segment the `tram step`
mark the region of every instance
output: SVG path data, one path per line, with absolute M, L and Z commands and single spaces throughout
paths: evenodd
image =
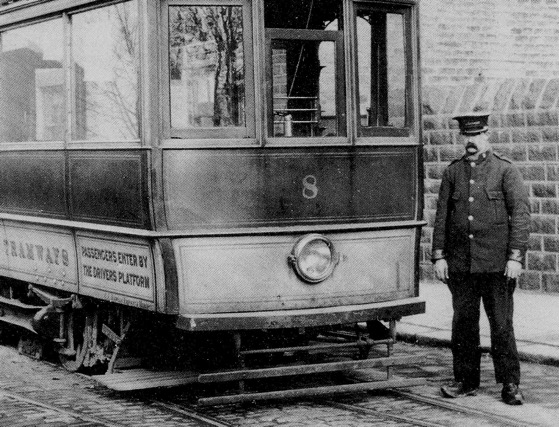
M 156 388 L 164 388 L 181 386 L 197 382 L 198 378 L 198 374 L 188 371 L 153 371 L 145 369 L 131 369 L 124 371 L 111 374 L 91 376 L 99 383 L 110 389 L 118 391 L 125 391 L 142 390 Z

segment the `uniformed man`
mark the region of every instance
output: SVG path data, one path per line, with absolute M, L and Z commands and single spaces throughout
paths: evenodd
M 475 395 L 479 386 L 481 353 L 479 332 L 480 298 L 483 302 L 489 322 L 491 333 L 491 349 L 497 382 L 503 384 L 502 397 L 505 403 L 512 405 L 522 405 L 523 397 L 519 389 L 520 367 L 513 327 L 513 292 L 520 273 L 528 241 L 530 217 L 528 195 L 519 170 L 507 159 L 493 152 L 488 141 L 488 114 L 477 113 L 453 118 L 459 122 L 460 134 L 466 151 L 463 157 L 452 162 L 444 171 L 438 199 L 433 238 L 432 258 L 437 278 L 447 284 L 451 292 L 454 313 L 452 327 L 452 348 L 455 384 L 441 387 L 443 395 L 451 398 Z

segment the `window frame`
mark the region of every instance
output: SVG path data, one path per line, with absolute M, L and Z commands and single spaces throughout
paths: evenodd
M 255 79 L 253 66 L 254 62 L 253 33 L 252 29 L 253 23 L 251 0 L 163 0 L 161 4 L 161 23 L 160 27 L 161 35 L 160 39 L 161 65 L 161 87 L 162 101 L 161 116 L 164 136 L 166 140 L 185 142 L 196 145 L 223 145 L 227 146 L 245 144 L 250 141 L 256 141 L 255 100 Z M 171 123 L 171 97 L 169 61 L 170 54 L 169 37 L 169 8 L 175 6 L 203 6 L 207 7 L 214 6 L 242 6 L 243 24 L 243 50 L 245 78 L 245 125 L 238 127 L 186 128 L 172 128 Z
M 333 31 L 326 30 L 279 28 L 265 28 L 265 73 L 266 87 L 264 93 L 266 108 L 266 115 L 264 121 L 264 137 L 269 144 L 279 144 L 284 145 L 289 144 L 302 145 L 317 144 L 321 145 L 338 144 L 348 144 L 350 140 L 348 134 L 346 86 L 346 74 L 344 40 L 344 32 L 339 30 Z M 273 122 L 273 94 L 272 45 L 275 40 L 326 41 L 333 42 L 335 47 L 336 87 L 336 120 L 340 135 L 329 137 L 324 136 L 292 137 L 272 136 Z
M 412 5 L 401 4 L 389 5 L 376 2 L 354 1 L 352 7 L 351 17 L 352 21 L 353 55 L 355 59 L 354 80 L 354 90 L 353 94 L 355 106 L 355 116 L 353 117 L 356 135 L 356 143 L 360 144 L 377 143 L 376 139 L 390 137 L 388 143 L 392 144 L 400 141 L 408 143 L 414 135 L 415 121 L 415 114 L 414 105 L 416 94 L 415 88 L 414 55 L 413 32 L 413 10 Z M 358 43 L 357 24 L 358 14 L 360 10 L 390 14 L 397 14 L 402 16 L 403 29 L 405 69 L 405 89 L 404 93 L 405 107 L 405 123 L 403 127 L 379 126 L 365 127 L 361 125 L 359 95 L 359 72 L 357 64 L 359 59 L 358 52 Z

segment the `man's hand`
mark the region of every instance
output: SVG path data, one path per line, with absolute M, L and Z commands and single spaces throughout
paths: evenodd
M 447 283 L 449 277 L 448 274 L 448 265 L 446 260 L 444 259 L 440 259 L 435 262 L 434 266 L 436 277 L 444 283 Z
M 506 266 L 504 275 L 509 279 L 517 279 L 519 276 L 522 270 L 522 265 L 523 264 L 518 261 L 510 260 L 508 260 Z

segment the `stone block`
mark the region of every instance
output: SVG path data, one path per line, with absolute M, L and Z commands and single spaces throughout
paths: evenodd
M 530 252 L 527 256 L 527 266 L 528 270 L 545 271 L 557 271 L 556 260 L 556 254 L 534 253 Z
M 523 112 L 517 112 L 515 113 L 509 113 L 502 116 L 502 126 L 511 128 L 526 127 L 526 114 Z
M 553 107 L 556 105 L 559 94 L 559 78 L 553 78 L 548 81 L 546 86 L 544 90 L 539 104 L 539 108 L 544 109 L 548 109 Z
M 440 158 L 441 162 L 449 162 L 462 156 L 464 149 L 462 146 L 443 146 L 440 150 Z
M 538 79 L 534 79 L 529 83 L 527 92 L 525 93 L 523 98 L 521 107 L 530 110 L 535 108 L 542 93 L 544 89 L 546 81 L 540 78 Z
M 434 227 L 435 217 L 435 211 L 425 212 L 424 218 L 427 223 L 427 227 Z
M 533 161 L 553 161 L 557 160 L 557 149 L 556 145 L 535 145 L 528 147 L 528 160 Z
M 510 153 L 511 155 L 511 159 L 515 161 L 526 161 L 528 157 L 527 151 L 527 147 L 519 144 L 512 145 L 512 149 Z
M 433 229 L 429 227 L 423 227 L 421 233 L 421 243 L 427 244 L 431 244 L 432 240 L 432 235 Z
M 508 105 L 508 103 L 515 86 L 515 79 L 510 78 L 503 80 L 503 81 L 496 92 L 494 99 L 493 105 L 494 105 L 493 109 L 497 111 L 505 111 Z
M 439 149 L 438 147 L 434 147 L 424 146 L 423 149 L 423 153 L 424 161 L 427 162 L 437 162 L 438 160 Z
M 557 192 L 556 191 L 556 184 L 552 183 L 531 183 L 532 192 L 532 196 L 536 197 L 545 198 L 552 198 L 556 197 Z
M 542 242 L 543 238 L 542 236 L 535 236 L 533 235 L 529 237 L 528 248 L 528 250 L 541 252 L 543 250 L 543 246 Z
M 556 293 L 559 292 L 559 274 L 551 274 L 547 273 L 542 275 L 542 287 L 544 292 L 552 293 Z
M 533 214 L 540 214 L 541 212 L 541 205 L 540 200 L 532 199 L 530 201 L 530 213 Z
M 555 165 L 546 165 L 547 179 L 549 181 L 559 181 L 559 166 Z
M 424 115 L 422 119 L 423 119 L 423 129 L 428 131 L 431 130 L 443 129 L 446 122 L 445 120 L 441 119 L 441 117 L 440 116 L 430 115 Z
M 541 128 L 542 140 L 542 142 L 547 143 L 555 143 L 559 142 L 559 131 L 557 127 L 551 127 L 547 126 Z
M 436 179 L 438 180 L 442 179 L 443 172 L 445 168 L 445 166 L 441 165 L 430 165 L 426 167 L 426 177 L 430 179 Z
M 544 251 L 549 252 L 559 252 L 559 236 L 555 235 L 557 236 L 543 236 L 544 250 Z
M 492 143 L 505 144 L 509 144 L 512 140 L 511 136 L 511 132 L 507 129 L 499 129 L 497 130 L 491 130 L 490 135 L 490 142 Z
M 425 195 L 424 199 L 425 203 L 425 209 L 428 210 L 436 210 L 436 209 L 438 198 L 436 195 L 428 194 L 429 195 Z
M 433 194 L 438 195 L 439 190 L 440 186 L 440 181 L 430 180 L 426 180 L 425 187 L 425 193 L 428 194 Z
M 536 291 L 541 290 L 541 273 L 526 271 L 520 276 L 518 285 L 520 289 Z
M 544 165 L 519 165 L 518 167 L 522 174 L 525 180 L 532 181 L 545 181 L 545 174 L 546 170 Z M 510 158 L 513 156 L 506 156 Z
M 422 94 L 423 112 L 426 114 L 436 114 L 440 113 L 444 106 L 449 92 L 449 88 L 442 86 L 424 85 L 422 89 Z M 433 69 L 433 73 L 426 73 L 426 75 L 432 75 L 440 71 Z
M 531 233 L 542 234 L 559 234 L 559 233 L 556 233 L 556 222 L 554 216 L 532 215 L 530 229 Z
M 559 200 L 555 199 L 543 199 L 545 200 L 541 200 L 541 214 L 559 215 Z
M 444 106 L 441 112 L 448 114 L 452 114 L 457 110 L 461 100 L 464 89 L 460 84 L 455 86 L 451 86 L 449 90 L 447 98 L 446 98 Z
M 529 80 L 525 78 L 516 79 L 516 84 L 509 102 L 508 107 L 509 110 L 522 110 L 524 107 L 524 98 L 529 84 Z
M 527 117 L 528 121 L 528 126 L 557 126 L 559 123 L 558 117 L 557 110 L 549 110 L 545 111 L 539 110 L 529 113 Z
M 452 133 L 449 131 L 434 131 L 430 132 L 430 144 L 433 145 L 452 145 L 453 141 Z
M 524 144 L 529 141 L 528 140 L 527 130 L 526 129 L 518 128 L 513 128 L 515 129 L 511 129 L 511 137 L 512 143 L 517 144 Z

